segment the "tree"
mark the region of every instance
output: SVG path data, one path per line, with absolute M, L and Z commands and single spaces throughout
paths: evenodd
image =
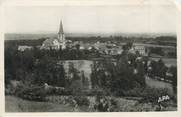
M 142 61 L 138 61 L 140 62 L 137 62 L 137 68 L 136 68 L 138 72 L 137 72 L 136 76 L 137 82 L 141 85 L 139 86 L 145 87 L 146 85 L 145 81 L 145 77 L 144 74 L 145 76 L 145 71 L 143 62 Z
M 165 53 L 164 52 L 161 47 L 151 47 L 150 50 L 149 54 L 153 53 L 154 54 L 161 55 L 159 56 L 164 56 Z
M 92 87 L 95 88 L 98 83 L 97 78 L 98 80 L 97 75 L 97 71 L 99 66 L 99 62 L 98 64 L 95 60 L 91 66 L 91 72 L 92 70 L 91 75 L 91 79 Z
M 158 59 L 160 60 L 156 63 L 158 63 L 157 67 L 158 65 L 158 76 L 165 78 L 166 77 L 167 67 L 166 68 L 165 64 L 162 59 Z
M 57 64 L 57 61 L 52 60 L 45 58 L 43 59 L 42 59 L 37 63 L 35 68 L 33 72 L 35 73 L 35 78 L 36 76 L 34 83 L 41 84 L 47 83 L 54 86 L 63 86 L 64 88 L 65 84 L 65 72 L 64 68 L 62 64 Z
M 130 66 L 130 65 L 127 58 L 122 56 L 121 59 L 114 64 L 111 60 L 108 60 L 96 62 L 92 65 L 91 82 L 92 82 L 93 88 L 98 87 L 105 89 L 106 91 L 110 91 L 110 93 L 113 93 L 117 95 L 124 95 L 125 92 L 139 86 L 140 87 L 144 87 L 145 85 L 144 68 L 144 64 L 143 66 L 142 61 L 138 66 L 137 64 L 138 74 L 135 75 L 133 71 L 134 70 L 134 66 Z
M 177 68 L 173 66 L 171 66 L 170 69 L 169 69 L 171 74 L 173 75 L 171 79 L 172 81 L 173 89 L 176 94 L 177 92 Z
M 124 45 L 123 45 L 122 49 L 124 50 L 128 50 L 132 48 L 133 44 L 132 42 L 128 42 Z
M 151 65 L 152 69 L 151 74 L 154 76 L 156 76 L 164 78 L 166 77 L 166 73 L 168 69 L 165 65 L 165 64 L 162 59 L 158 59 L 160 60 L 158 62 L 154 61 L 151 62 Z

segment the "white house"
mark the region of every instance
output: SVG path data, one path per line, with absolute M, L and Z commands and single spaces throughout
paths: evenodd
M 24 46 L 18 46 L 18 50 L 24 52 L 22 51 L 29 50 L 30 50 L 34 47 L 30 46 L 22 45 Z

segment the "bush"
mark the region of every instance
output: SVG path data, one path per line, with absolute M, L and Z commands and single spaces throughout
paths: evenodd
M 77 96 L 74 98 L 78 105 L 80 106 L 84 105 L 88 106 L 89 104 L 89 99 L 88 101 L 87 97 L 83 96 Z
M 97 111 L 102 112 L 116 112 L 120 110 L 118 110 L 119 106 L 118 108 L 118 102 L 115 98 L 107 96 L 96 96 L 96 104 L 94 106 Z
M 127 91 L 121 90 L 119 91 L 123 94 L 120 96 L 133 97 L 139 97 L 143 98 L 138 102 L 145 103 L 149 103 L 147 102 L 156 103 L 159 97 L 167 95 L 173 99 L 175 98 L 170 95 L 169 96 L 169 92 L 168 89 L 164 88 L 159 89 L 155 88 L 147 87 L 143 88 L 139 87 L 137 88 L 135 88 Z
M 127 91 L 123 91 L 123 95 L 125 96 L 136 97 L 141 97 L 142 95 L 142 91 L 145 89 L 141 88 L 135 88 Z
M 29 100 L 40 101 L 44 101 L 45 97 L 47 93 L 44 89 L 43 87 L 39 86 L 29 86 L 23 85 L 19 87 L 16 91 L 15 95 L 21 98 Z
M 72 91 L 68 89 L 58 89 L 55 87 L 53 87 L 47 91 L 46 94 L 47 96 L 52 95 L 72 95 Z
M 28 92 L 27 94 L 27 91 L 24 91 L 20 93 L 19 92 L 18 97 L 20 97 L 24 99 L 36 101 L 44 101 L 45 99 L 45 94 L 41 93 L 34 93 Z
M 162 96 L 170 94 L 168 93 L 168 89 L 165 88 L 163 89 L 164 88 L 160 89 L 147 87 L 141 92 L 141 97 L 143 97 L 143 99 L 139 101 L 144 102 L 148 102 L 157 103 L 158 98 Z
M 84 95 L 91 96 L 103 96 L 108 95 L 108 92 L 106 90 L 98 88 L 94 88 L 96 89 L 87 90 L 82 92 Z

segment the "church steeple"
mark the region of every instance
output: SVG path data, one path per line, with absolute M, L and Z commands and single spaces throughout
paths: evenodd
M 61 43 L 65 43 L 65 36 L 63 31 L 63 27 L 62 20 L 60 20 L 59 30 L 58 35 L 58 41 Z
M 60 19 L 60 23 L 59 30 L 58 34 L 64 34 L 63 29 L 62 19 L 61 21 Z
M 51 49 L 49 48 L 56 49 L 61 49 L 59 48 L 63 49 L 67 48 L 66 47 L 67 42 L 65 38 L 64 32 L 63 31 L 63 27 L 62 20 L 60 20 L 59 29 L 57 36 L 57 38 L 54 38 L 53 40 L 53 38 L 45 40 L 42 45 L 41 48 L 44 49 Z
M 59 45 L 60 45 L 62 49 L 66 48 L 66 43 L 65 36 L 63 31 L 63 27 L 62 20 L 60 20 L 59 30 L 58 35 L 58 39 Z

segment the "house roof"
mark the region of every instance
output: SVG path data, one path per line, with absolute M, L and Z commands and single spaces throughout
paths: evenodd
M 55 43 L 53 42 L 57 41 L 58 43 L 58 40 L 54 38 L 48 38 L 50 39 L 46 39 L 43 43 L 42 46 L 44 47 L 48 47 L 55 46 Z

